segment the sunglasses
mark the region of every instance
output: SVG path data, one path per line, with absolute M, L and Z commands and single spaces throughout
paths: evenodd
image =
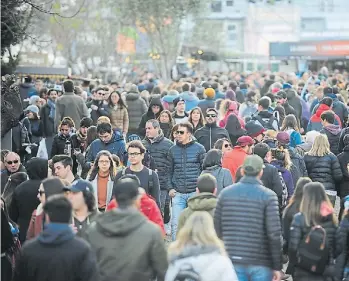
M 7 161 L 6 163 L 10 165 L 14 164 L 18 164 L 19 162 L 19 160 L 16 160 L 12 161 Z
M 224 147 L 226 148 L 231 147 L 231 144 L 225 144 Z
M 175 133 L 182 135 L 186 134 L 185 133 L 184 131 L 178 131 Z
M 215 114 L 207 114 L 207 117 L 211 117 L 214 118 L 218 116 Z
M 41 197 L 44 193 L 45 195 L 45 191 L 39 190 L 38 189 L 38 193 Z

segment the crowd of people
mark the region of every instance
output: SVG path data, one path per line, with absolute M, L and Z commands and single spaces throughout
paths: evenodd
M 158 79 L 143 77 L 134 83 L 99 85 L 79 85 L 68 79 L 59 87 L 47 89 L 27 76 L 23 85 L 5 84 L 1 92 L 17 94 L 24 110 L 15 121 L 2 130 L 1 171 L 2 242 L 1 250 L 2 280 L 54 280 L 197 281 L 243 281 L 300 280 L 349 280 L 349 81 L 348 73 L 329 72 L 324 67 L 320 72 L 297 76 L 293 73 L 213 73 L 208 76 L 185 78 L 167 85 Z M 335 209 L 336 202 L 340 204 L 339 211 Z

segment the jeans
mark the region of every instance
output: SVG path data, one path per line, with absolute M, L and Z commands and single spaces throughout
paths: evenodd
M 179 218 L 182 212 L 187 206 L 187 201 L 196 194 L 196 192 L 186 193 L 181 193 L 177 192 L 175 196 L 175 197 L 172 198 L 172 214 L 171 225 L 172 237 L 172 241 L 176 241 L 176 236 Z
M 273 272 L 270 268 L 263 266 L 254 266 L 240 265 L 234 264 L 234 267 L 239 281 L 271 281 L 273 277 Z

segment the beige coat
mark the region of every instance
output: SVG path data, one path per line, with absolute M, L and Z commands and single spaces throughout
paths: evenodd
M 128 131 L 129 125 L 129 121 L 128 112 L 126 108 L 120 108 L 118 107 L 117 109 L 109 107 L 108 109 L 109 111 L 109 116 L 113 129 L 117 128 L 121 130 L 123 133 L 127 133 Z

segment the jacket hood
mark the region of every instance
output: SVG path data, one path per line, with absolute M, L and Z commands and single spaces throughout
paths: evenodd
M 188 245 L 188 246 L 184 248 L 180 254 L 170 256 L 170 262 L 174 262 L 174 261 L 190 257 L 197 257 L 203 254 L 215 253 L 219 253 L 219 249 L 217 247 L 213 246 L 204 246 L 192 245 Z
M 139 210 L 133 209 L 122 210 L 120 209 L 115 209 L 105 213 L 98 217 L 96 221 L 96 225 L 99 230 L 106 236 L 125 236 L 132 232 L 137 230 L 142 224 L 146 223 L 147 218 L 141 214 Z
M 70 225 L 69 224 L 57 223 L 49 223 L 44 226 L 44 229 L 38 237 L 38 241 L 44 244 L 61 244 L 66 241 L 73 239 L 75 235 Z
M 141 98 L 141 97 L 139 93 L 135 93 L 129 92 L 131 93 L 127 93 L 126 96 L 126 101 L 136 100 Z
M 320 104 L 317 110 L 316 109 L 316 113 L 315 113 L 317 117 L 320 117 L 323 112 L 331 109 L 330 108 L 328 105 L 324 104 Z
M 292 90 L 288 90 L 287 92 L 286 90 L 286 96 L 288 100 L 294 99 L 295 98 L 297 94 L 296 95 L 296 91 Z
M 339 135 L 341 133 L 341 129 L 339 125 L 329 124 L 331 125 L 329 125 L 325 127 L 322 128 L 327 131 L 333 135 Z
M 113 135 L 109 143 L 111 143 L 119 141 L 124 140 L 124 138 L 121 132 L 117 130 L 118 131 L 114 131 L 113 134 Z
M 184 100 L 189 101 L 194 101 L 198 99 L 196 95 L 194 94 L 196 93 L 188 92 L 183 92 L 181 95 Z
M 42 180 L 48 177 L 48 161 L 45 159 L 34 157 L 27 162 L 26 167 L 27 172 L 29 179 L 34 180 Z
M 158 105 L 160 108 L 160 110 L 158 114 L 156 115 L 160 115 L 161 111 L 163 111 L 163 106 L 161 102 L 161 96 L 159 95 L 155 95 L 153 96 L 152 96 L 150 101 L 148 109 L 148 113 L 152 113 L 152 109 L 151 109 L 153 105 Z
M 194 196 L 188 200 L 188 206 L 191 210 L 196 211 L 210 211 L 216 208 L 217 202 L 217 198 L 214 194 L 203 192 L 205 193 L 200 193 Z

